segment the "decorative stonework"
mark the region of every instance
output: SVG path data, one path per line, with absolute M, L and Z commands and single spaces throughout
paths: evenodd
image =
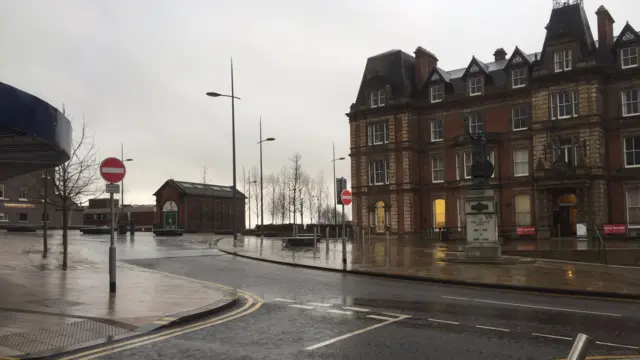
M 474 73 L 479 71 L 478 65 L 474 64 L 470 67 L 469 71 L 470 73 Z
M 437 72 L 432 75 L 432 80 L 435 81 L 440 79 L 440 77 L 438 73 Z
M 630 42 L 636 39 L 636 37 L 633 33 L 629 32 L 626 32 L 622 37 L 622 41 L 625 42 Z
M 522 57 L 519 55 L 517 55 L 513 58 L 512 63 L 515 64 L 522 63 L 523 61 Z

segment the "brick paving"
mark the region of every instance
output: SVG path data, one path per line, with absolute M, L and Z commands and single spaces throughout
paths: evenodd
M 466 264 L 441 261 L 450 249 L 441 244 L 417 247 L 407 244 L 390 242 L 390 248 L 387 255 L 386 241 L 365 243 L 347 243 L 347 269 L 385 274 L 409 275 L 434 279 L 462 281 L 474 283 L 548 288 L 560 290 L 589 291 L 640 295 L 640 268 L 624 267 L 542 260 L 526 264 L 508 265 Z M 340 241 L 330 240 L 329 242 L 321 241 L 314 252 L 312 248 L 284 249 L 280 239 L 266 238 L 262 241 L 254 237 L 243 237 L 234 245 L 232 239 L 226 238 L 217 243 L 220 249 L 254 257 L 334 269 L 342 269 L 342 247 Z
M 42 259 L 41 235 L 0 233 L 0 294 L 0 356 L 12 356 L 68 346 L 127 332 L 165 316 L 205 306 L 222 299 L 225 295 L 219 290 L 202 283 L 164 275 L 121 263 L 117 267 L 117 293 L 111 296 L 108 291 L 109 280 L 106 261 L 99 261 L 97 257 L 88 256 L 86 243 L 70 242 L 68 271 L 61 271 L 61 240 L 59 234 L 53 235 L 50 241 L 51 250 L 47 259 Z M 96 243 L 104 247 L 105 243 Z

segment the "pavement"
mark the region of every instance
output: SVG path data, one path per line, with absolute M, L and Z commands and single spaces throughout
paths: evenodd
M 192 318 L 198 313 L 210 314 L 220 306 L 225 308 L 233 304 L 236 298 L 235 291 L 181 278 L 162 275 L 152 271 L 119 262 L 117 266 L 117 294 L 109 294 L 108 262 L 109 236 L 86 236 L 70 231 L 68 271 L 61 271 L 62 251 L 61 232 L 50 232 L 48 257 L 43 260 L 41 233 L 24 234 L 0 232 L 0 286 L 3 290 L 0 299 L 0 356 L 19 356 L 58 352 L 109 337 L 135 335 Z M 176 246 L 175 239 L 154 238 L 149 233 L 118 237 L 118 258 L 123 259 L 196 255 L 208 254 L 212 251 L 207 242 L 211 236 L 196 238 Z
M 578 263 L 550 260 L 539 260 L 516 265 L 468 264 L 442 261 L 460 248 L 456 245 L 453 249 L 444 244 L 433 244 L 417 247 L 412 244 L 390 242 L 388 251 L 386 241 L 364 243 L 347 242 L 347 270 L 351 272 L 374 275 L 409 279 L 438 281 L 442 282 L 560 293 L 616 297 L 640 298 L 640 268 Z M 223 251 L 253 258 L 289 264 L 335 270 L 343 270 L 341 240 L 320 241 L 316 248 L 301 248 L 285 249 L 280 238 L 260 238 L 246 236 L 234 242 L 232 238 L 225 238 L 217 243 L 218 248 Z
M 603 359 L 607 356 L 640 356 L 640 321 L 639 302 L 567 296 L 550 296 L 545 294 L 448 285 L 373 277 L 280 265 L 219 253 L 204 257 L 140 259 L 126 262 L 154 270 L 226 285 L 261 297 L 264 302 L 261 307 L 244 317 L 213 326 L 182 332 L 158 341 L 151 340 L 139 346 L 110 349 L 95 355 L 102 359 L 272 359 L 276 360 L 347 359 L 385 360 L 392 359 L 474 359 L 566 359 L 576 335 L 582 331 L 596 340 L 588 355 Z

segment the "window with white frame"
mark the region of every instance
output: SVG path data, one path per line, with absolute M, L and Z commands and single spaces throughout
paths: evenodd
M 455 160 L 456 179 L 456 180 L 460 180 L 460 164 L 459 157 L 460 157 L 458 153 L 456 153 Z
M 552 120 L 569 118 L 579 116 L 579 102 L 578 91 L 560 91 L 550 95 L 551 118 Z
M 555 72 L 567 71 L 572 69 L 572 51 L 568 49 L 563 51 L 557 52 L 554 53 L 554 66 Z
M 477 75 L 479 76 L 474 76 L 469 78 L 469 93 L 471 96 L 478 95 L 482 94 L 483 86 L 483 76 L 481 75 Z
M 473 114 L 469 115 L 469 130 L 471 134 L 476 134 L 482 132 L 484 132 L 484 123 L 483 119 L 481 115 L 476 113 L 477 114 Z
M 629 168 L 632 167 L 640 167 L 640 135 L 637 136 L 627 136 L 623 138 L 624 148 L 624 155 L 625 167 Z
M 523 87 L 526 85 L 527 81 L 527 69 L 526 67 L 522 67 L 520 68 L 512 69 L 511 73 L 512 87 L 513 88 L 518 88 Z
M 515 131 L 524 130 L 528 128 L 528 124 L 527 120 L 528 116 L 528 111 L 526 106 L 522 105 L 516 105 L 511 108 L 512 128 Z
M 369 162 L 369 185 L 377 185 L 388 184 L 389 180 L 388 179 L 388 165 L 386 160 L 374 160 Z
M 446 200 L 441 198 L 433 200 L 433 226 L 436 231 L 439 231 L 446 226 Z
M 518 177 L 519 176 L 525 176 L 529 175 L 529 150 L 525 148 L 521 149 L 514 149 L 513 156 L 513 166 L 514 176 Z
M 368 124 L 367 129 L 368 141 L 368 145 L 376 145 L 390 142 L 389 141 L 388 134 L 388 121 L 379 122 Z
M 27 187 L 20 187 L 19 192 L 19 200 L 27 200 Z
M 554 159 L 560 159 L 567 163 L 569 167 L 573 167 L 577 165 L 578 161 L 579 150 L 576 144 L 565 143 L 558 148 L 553 150 Z
M 4 222 L 8 221 L 8 217 L 3 213 L 0 213 L 0 222 Z
M 640 228 L 640 187 L 630 187 L 625 189 L 626 195 L 627 218 L 628 228 Z
M 444 98 L 444 84 L 437 84 L 439 85 L 434 85 L 430 87 L 430 92 L 431 102 L 433 103 L 442 101 Z
M 640 114 L 640 89 L 629 89 L 621 92 L 621 96 L 622 114 L 624 116 L 634 116 Z
M 621 66 L 624 70 L 626 68 L 639 67 L 639 47 L 627 47 L 629 48 L 624 48 L 620 50 L 621 60 Z
M 432 175 L 432 183 L 439 183 L 444 182 L 445 172 L 444 170 L 445 166 L 445 159 L 444 155 L 441 155 L 432 157 L 431 163 Z
M 515 209 L 515 218 L 517 226 L 523 226 L 531 224 L 531 202 L 530 195 L 526 194 L 519 194 L 514 197 Z
M 438 141 L 442 141 L 444 138 L 444 123 L 443 119 L 435 119 L 430 122 L 431 132 L 431 141 L 433 142 Z
M 0 184 L 0 199 L 4 199 L 5 192 L 4 191 L 4 185 L 2 184 Z
M 380 90 L 375 90 L 371 92 L 370 97 L 370 105 L 372 108 L 377 107 L 384 106 L 386 103 L 386 94 L 384 90 L 382 89 L 378 89 Z

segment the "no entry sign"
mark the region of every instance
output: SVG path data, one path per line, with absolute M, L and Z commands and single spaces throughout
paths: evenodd
M 346 206 L 348 206 L 351 204 L 352 200 L 352 194 L 348 189 L 344 189 L 341 193 L 342 204 Z
M 100 166 L 100 174 L 104 180 L 110 183 L 117 183 L 123 180 L 126 173 L 126 169 L 124 163 L 120 160 L 114 157 L 110 157 L 103 160 Z

